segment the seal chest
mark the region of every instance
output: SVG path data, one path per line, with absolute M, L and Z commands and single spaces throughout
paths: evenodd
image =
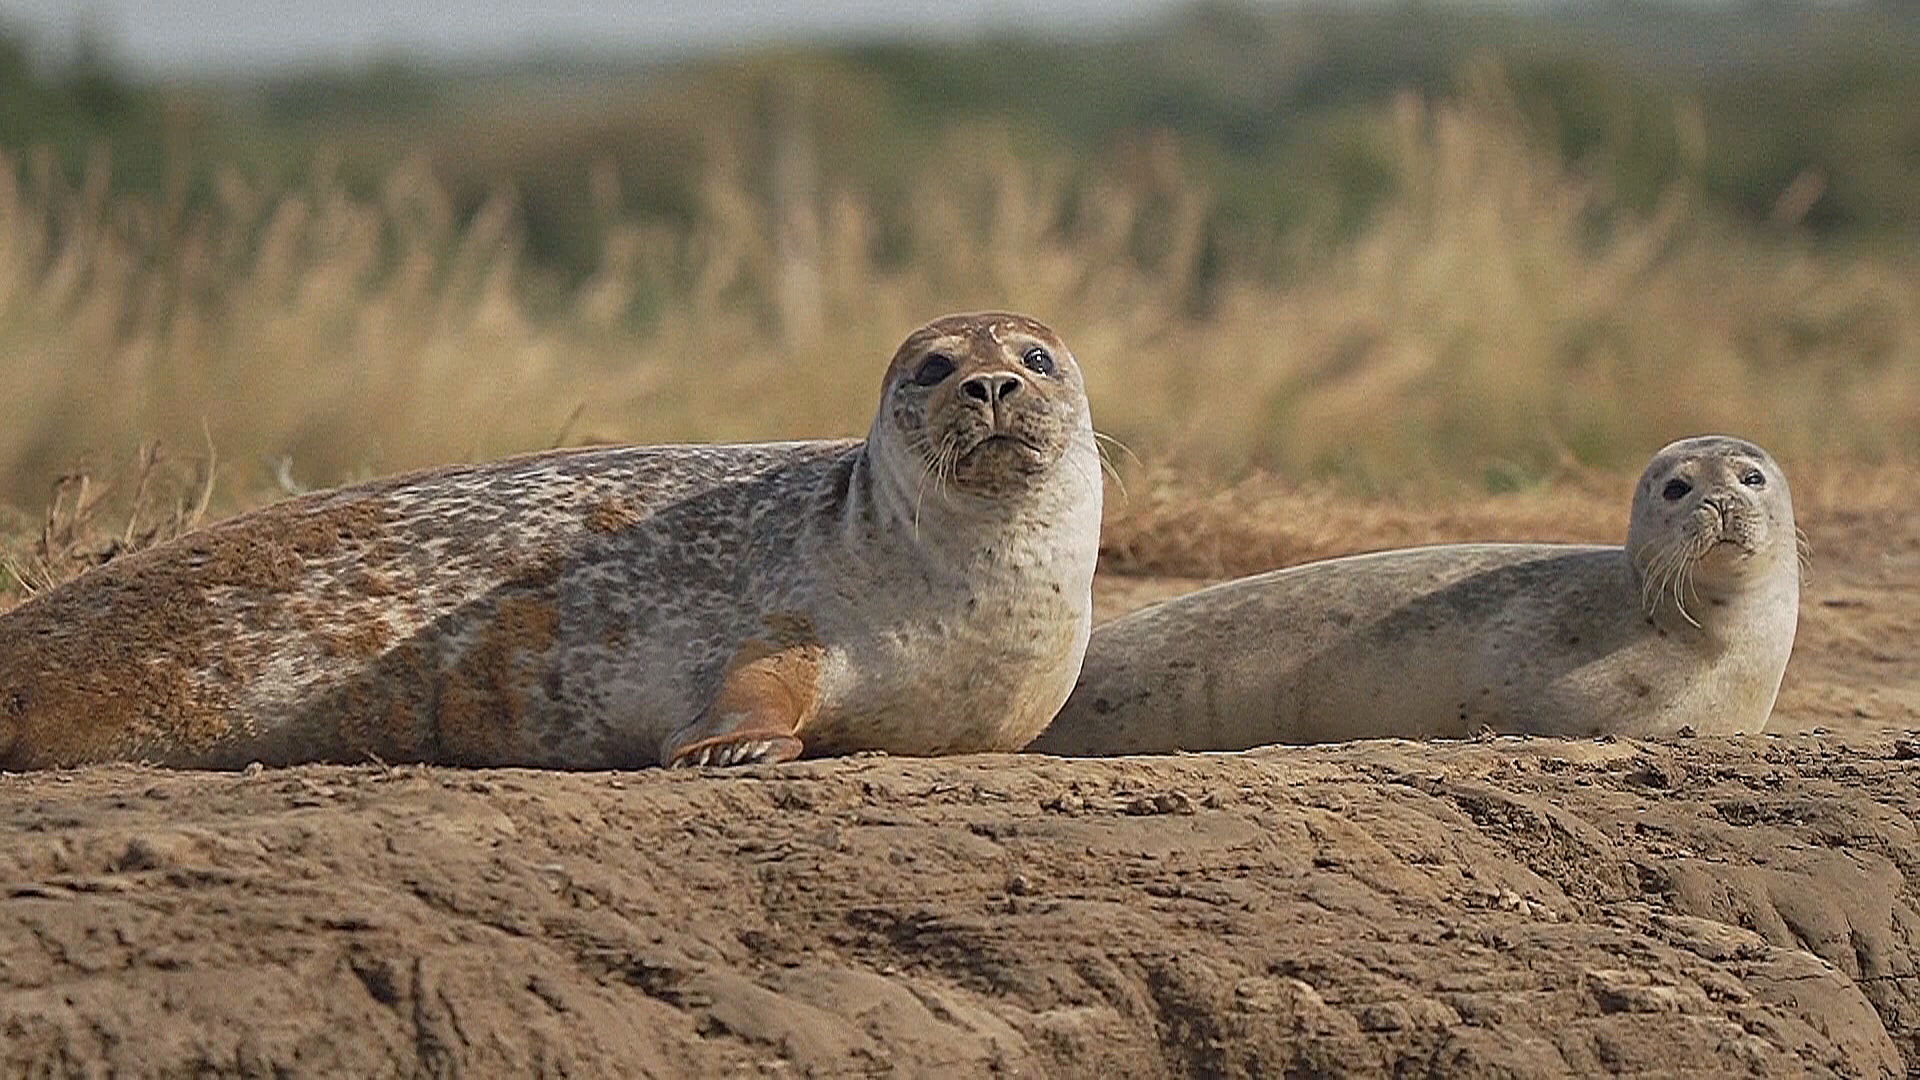
M 1795 636 L 1799 584 L 1799 549 L 1787 479 L 1766 451 L 1744 440 L 1708 435 L 1670 444 L 1653 457 L 1636 486 L 1626 547 L 1513 544 L 1435 546 L 1329 560 L 1226 583 L 1123 617 L 1095 631 L 1076 691 L 1032 750 L 1072 755 L 1244 749 L 1270 743 L 1312 743 L 1376 737 L 1465 737 L 1479 730 L 1573 736 L 1659 734 L 1689 726 L 1701 733 L 1761 730 L 1771 711 Z
M 1038 733 L 1069 693 L 1087 641 L 1100 509 L 1099 467 L 1080 372 L 1070 352 L 1046 326 L 1017 315 L 994 313 L 941 318 L 908 336 L 889 366 L 867 440 L 570 450 L 413 474 L 280 503 L 105 565 L 0 616 L 0 766 L 23 769 L 127 758 L 188 767 L 364 759 L 614 769 L 649 763 L 726 764 L 868 748 L 906 754 L 1016 749 Z

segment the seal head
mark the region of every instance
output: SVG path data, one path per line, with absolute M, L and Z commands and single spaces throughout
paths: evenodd
M 1757 583 L 1788 578 L 1797 591 L 1799 550 L 1788 480 L 1769 454 L 1750 441 L 1713 434 L 1680 440 L 1663 448 L 1653 457 L 1637 484 L 1626 547 L 1642 585 L 1642 606 L 1649 617 L 1701 626 L 1701 619 L 1731 599 L 1751 592 Z
M 1051 330 L 1032 319 L 1006 312 L 940 318 L 910 335 L 896 352 L 885 379 L 886 402 L 869 437 L 879 459 L 891 463 L 915 462 L 917 475 L 893 477 L 896 483 L 910 483 L 918 499 L 929 486 L 946 497 L 983 502 L 1012 499 L 1040 484 L 1076 444 L 1091 446 L 1091 424 L 1082 374 L 1072 354 Z

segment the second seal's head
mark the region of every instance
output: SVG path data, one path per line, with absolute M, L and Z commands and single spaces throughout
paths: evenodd
M 1798 550 L 1791 498 L 1784 472 L 1766 451 L 1749 441 L 1726 436 L 1702 436 L 1675 441 L 1657 453 L 1644 472 L 1636 489 L 1627 547 L 1646 580 L 1650 599 L 1667 593 L 1686 612 L 1697 594 L 1740 590 L 1747 582 L 1785 574 L 1797 577 Z
M 1092 430 L 1082 374 L 1072 355 L 1052 330 L 1035 320 L 1018 314 L 992 312 L 941 317 L 912 333 L 896 351 L 885 380 L 879 428 L 874 437 L 896 436 L 922 469 L 928 489 L 989 498 L 1005 498 L 1038 486 L 1075 445 L 1092 446 Z

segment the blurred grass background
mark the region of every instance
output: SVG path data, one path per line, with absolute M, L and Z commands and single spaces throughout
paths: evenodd
M 1634 470 L 1666 439 L 1714 429 L 1753 437 L 1786 459 L 1898 464 L 1920 460 L 1920 7 L 1763 2 L 1724 7 L 1195 6 L 1156 24 L 1083 41 L 1009 36 L 946 44 L 880 42 L 765 49 L 663 64 L 562 56 L 466 66 L 397 63 L 226 79 L 133 81 L 97 49 L 48 67 L 14 37 L 0 43 L 0 500 L 34 517 L 76 462 L 130 462 L 143 442 L 221 460 L 216 508 L 407 467 L 587 440 L 729 440 L 859 434 L 869 423 L 884 362 L 903 333 L 936 313 L 984 307 L 1021 309 L 1058 327 L 1087 368 L 1097 424 L 1156 466 L 1231 478 L 1255 470 L 1353 492 L 1524 491 L 1572 474 Z

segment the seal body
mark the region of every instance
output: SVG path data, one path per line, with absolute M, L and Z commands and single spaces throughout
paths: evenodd
M 654 763 L 720 764 L 869 749 L 916 755 L 1019 748 L 1043 727 L 1070 691 L 1087 641 L 1100 506 L 1098 462 L 1078 369 L 1063 344 L 1032 319 L 996 313 L 940 319 L 907 338 L 887 374 L 875 427 L 865 441 L 568 450 L 418 473 L 289 500 L 109 563 L 0 615 L 0 763 L 12 770 L 125 758 L 186 767 L 367 760 L 612 769 Z
M 1676 442 L 1656 455 L 1637 484 L 1627 547 L 1508 544 L 1434 546 L 1333 559 L 1229 582 L 1121 618 L 1096 630 L 1078 685 L 1061 714 L 1030 749 L 1070 755 L 1236 750 L 1271 743 L 1313 743 L 1376 737 L 1466 737 L 1481 730 L 1570 736 L 1759 731 L 1769 717 L 1796 629 L 1800 555 L 1786 478 L 1764 450 L 1740 440 L 1711 436 Z

